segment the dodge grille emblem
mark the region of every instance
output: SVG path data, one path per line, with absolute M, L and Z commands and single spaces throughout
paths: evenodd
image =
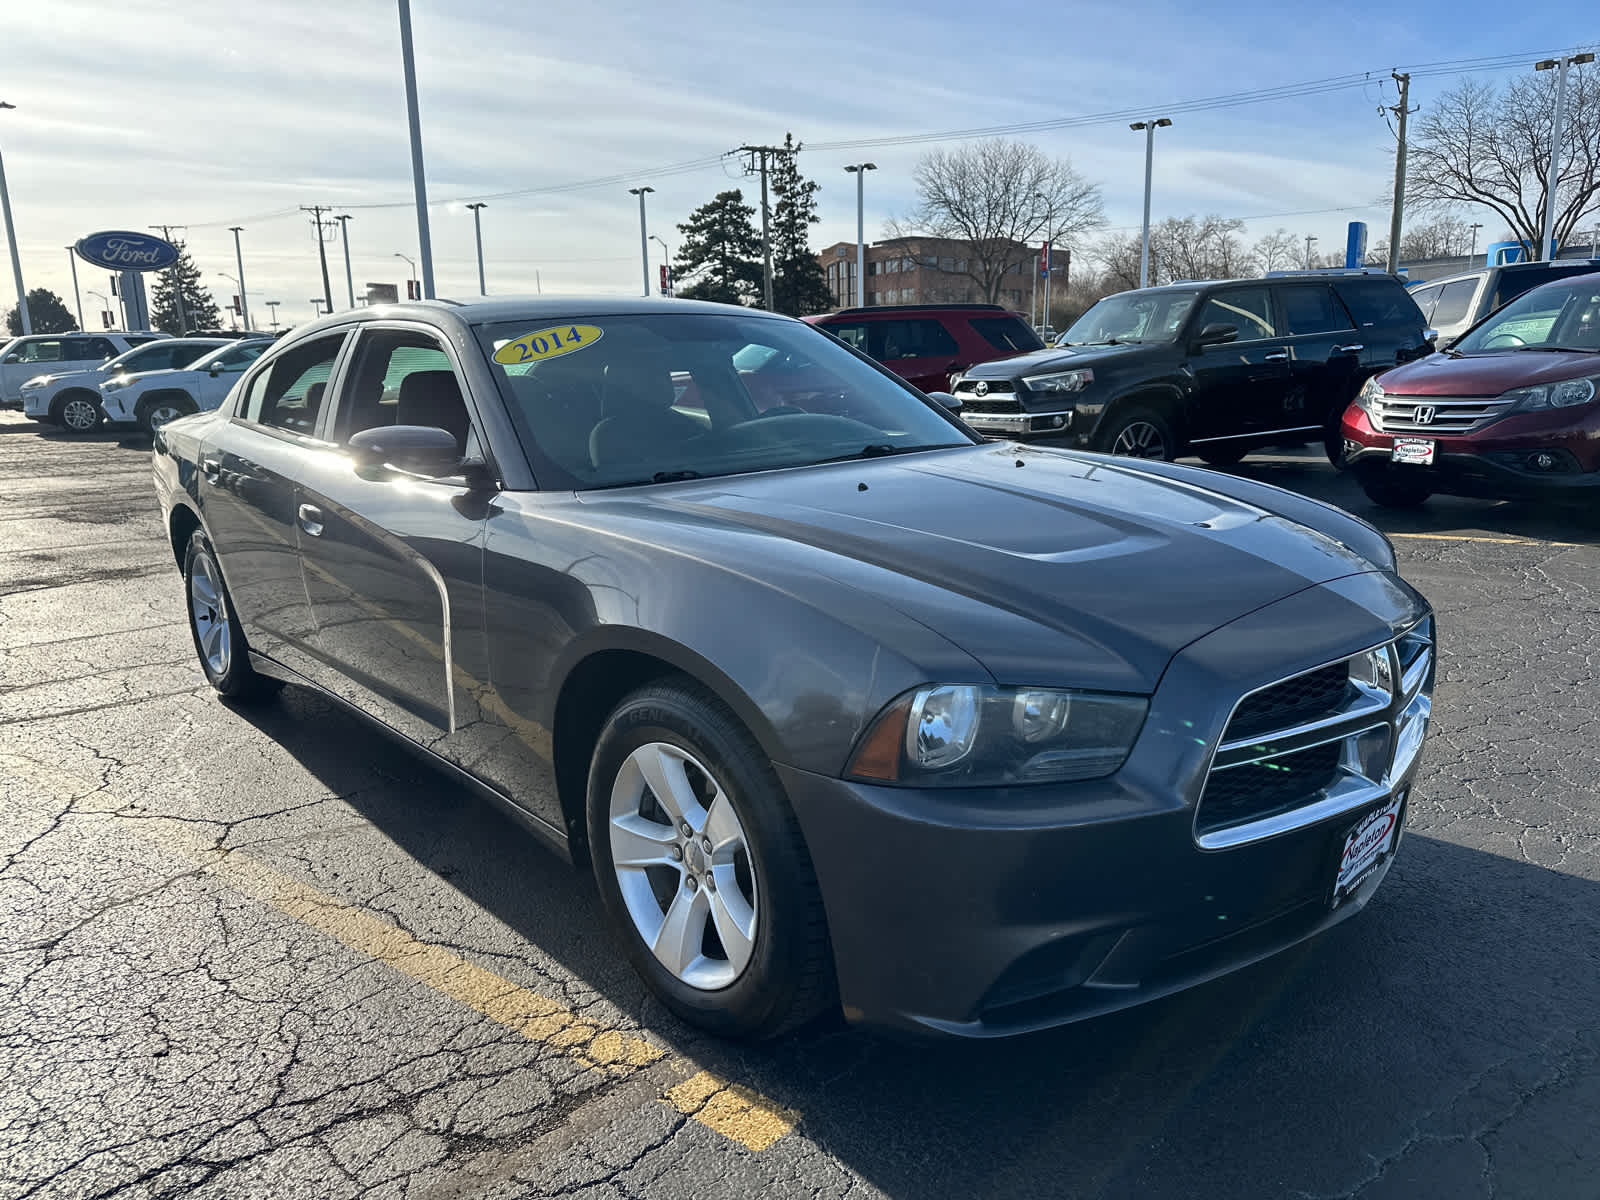
M 1433 405 L 1417 405 L 1414 414 L 1414 420 L 1416 424 L 1427 425 L 1433 422 L 1436 410 Z

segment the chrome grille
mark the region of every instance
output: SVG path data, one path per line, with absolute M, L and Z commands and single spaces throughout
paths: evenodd
M 973 397 L 967 394 L 961 394 L 961 413 L 1018 413 L 1023 411 L 1019 402 L 1014 397 L 1004 397 L 997 399 L 989 397 Z
M 1237 703 L 1212 760 L 1195 814 L 1195 838 L 1205 849 L 1221 849 L 1256 841 L 1363 807 L 1387 794 L 1416 761 L 1431 714 L 1431 683 L 1434 658 L 1433 622 L 1431 616 L 1394 640 L 1357 655 L 1298 674 L 1249 693 Z
M 980 384 L 986 385 L 983 391 L 982 395 L 1011 394 L 1015 392 L 1014 382 L 1010 380 L 976 380 L 964 378 L 958 382 L 955 389 L 956 393 L 964 396 L 969 395 L 979 395 L 978 389 Z
M 1423 396 L 1404 396 L 1385 393 L 1383 397 L 1372 401 L 1370 411 L 1375 428 L 1381 432 L 1456 434 L 1470 432 L 1487 425 L 1504 414 L 1513 402 L 1495 398 Z

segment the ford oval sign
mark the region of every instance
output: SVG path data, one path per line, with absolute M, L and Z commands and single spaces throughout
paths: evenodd
M 108 231 L 88 235 L 75 244 L 76 253 L 87 262 L 114 270 L 127 271 L 155 271 L 165 269 L 175 264 L 179 256 L 178 248 L 166 240 L 149 234 L 123 231 Z

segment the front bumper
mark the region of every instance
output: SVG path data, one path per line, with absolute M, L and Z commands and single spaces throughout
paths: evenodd
M 1391 576 L 1365 575 L 1301 592 L 1201 639 L 1170 666 L 1130 760 L 1111 779 L 1054 787 L 924 790 L 865 785 L 780 767 L 779 772 L 802 826 L 824 897 L 844 1014 L 852 1021 L 907 1031 L 979 1038 L 1038 1030 L 1137 1005 L 1236 970 L 1312 937 L 1363 908 L 1388 870 L 1389 859 L 1335 908 L 1332 894 L 1344 839 L 1365 816 L 1410 793 L 1421 756 L 1414 752 L 1385 780 L 1382 793 L 1298 827 L 1225 849 L 1204 850 L 1196 838 L 1196 806 L 1215 747 L 1236 697 L 1285 673 L 1282 664 L 1330 662 L 1374 644 L 1375 617 L 1395 633 L 1427 611 L 1422 601 Z
M 131 398 L 126 397 L 121 391 L 108 394 L 102 392 L 100 406 L 108 421 L 116 423 L 129 423 L 135 420 Z
M 961 413 L 962 419 L 977 432 L 996 438 L 1021 438 L 1044 436 L 1059 436 L 1071 434 L 1074 410 L 1070 409 L 1035 412 L 998 412 L 966 411 L 965 402 Z
M 24 389 L 21 394 L 21 401 L 19 406 L 27 416 L 37 420 L 48 420 L 50 402 L 54 394 L 49 389 Z

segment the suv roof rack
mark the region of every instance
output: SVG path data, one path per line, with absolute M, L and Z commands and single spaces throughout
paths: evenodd
M 1336 275 L 1344 276 L 1361 275 L 1390 275 L 1385 268 L 1368 267 L 1350 268 L 1329 267 L 1329 268 L 1295 269 L 1284 269 L 1270 270 L 1265 273 L 1265 278 L 1302 277 L 1314 277 Z
M 827 315 L 834 316 L 872 314 L 888 312 L 968 310 L 1002 312 L 1011 312 L 1000 304 L 974 303 L 924 303 L 926 304 L 885 305 L 844 308 Z

